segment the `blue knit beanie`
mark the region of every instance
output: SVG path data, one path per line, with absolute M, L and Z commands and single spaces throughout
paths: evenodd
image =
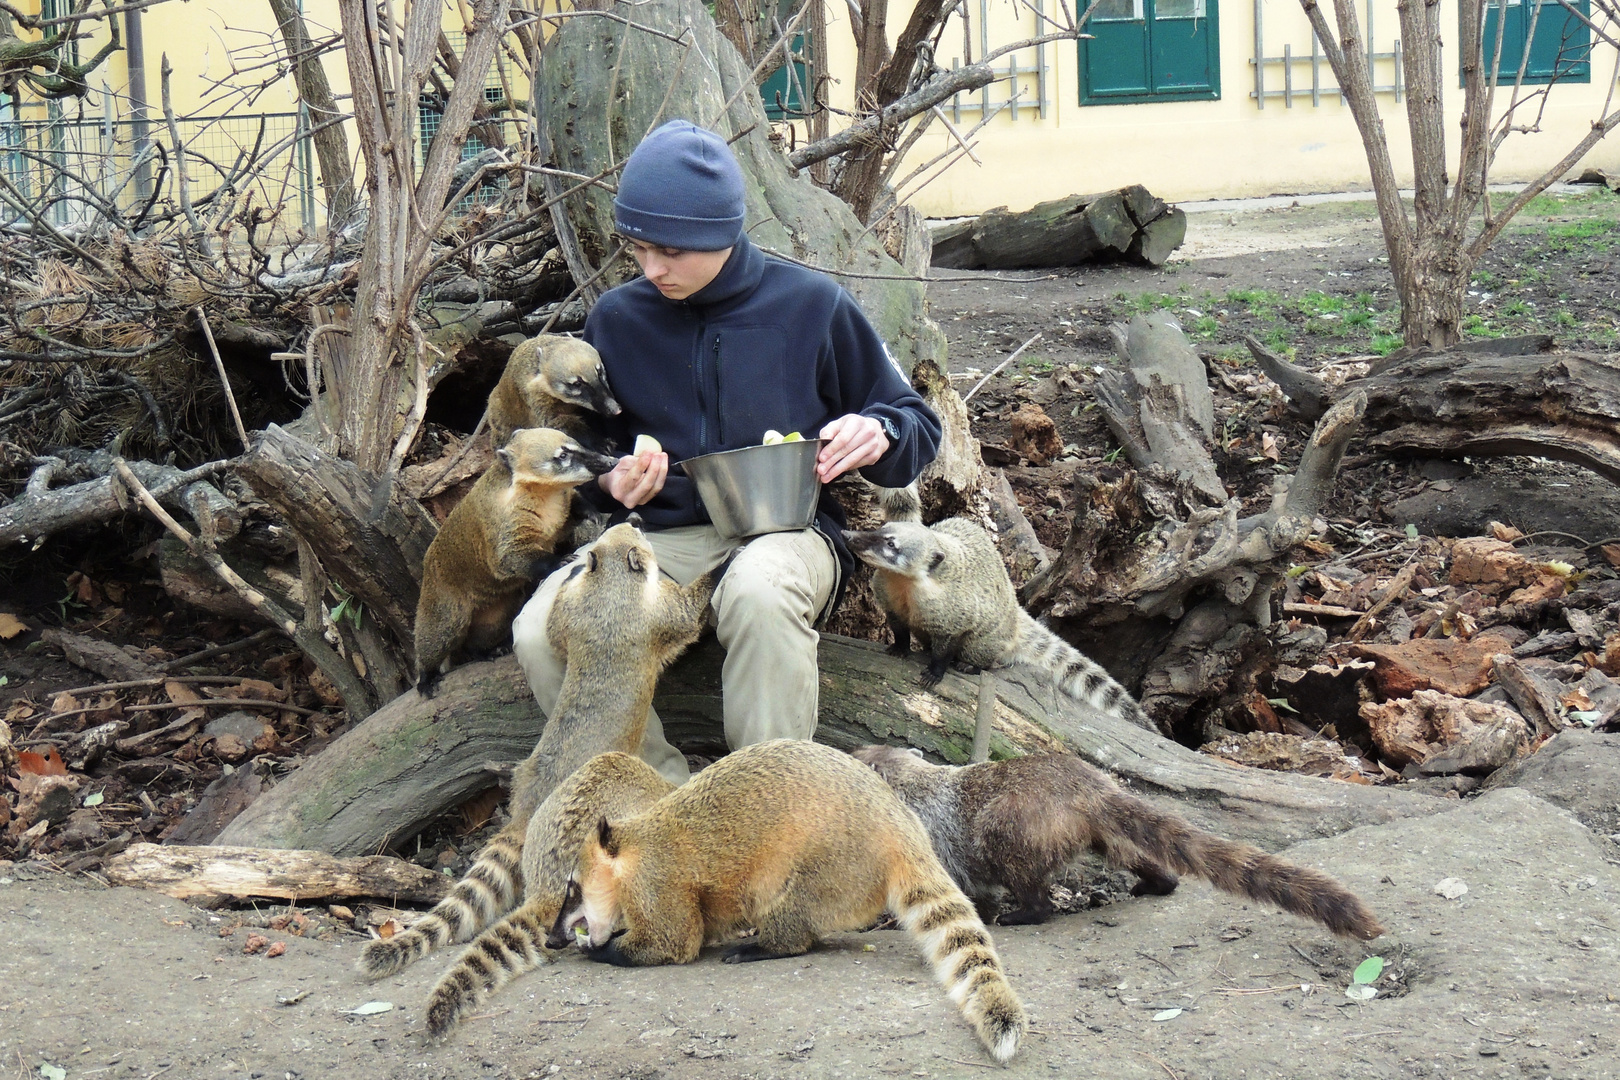
M 653 131 L 632 152 L 622 171 L 614 204 L 617 227 L 626 237 L 657 246 L 699 251 L 719 251 L 734 245 L 742 233 L 745 214 L 744 182 L 742 172 L 727 143 L 719 136 L 684 120 L 671 120 Z

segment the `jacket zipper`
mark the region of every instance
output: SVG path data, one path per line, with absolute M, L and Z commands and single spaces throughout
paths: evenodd
M 721 342 L 720 335 L 717 331 L 713 346 L 715 370 L 716 406 L 716 419 L 718 434 L 718 442 L 721 447 L 727 445 L 724 421 L 724 414 L 718 405 L 724 400 L 721 391 L 721 379 L 723 372 L 721 362 Z
M 707 428 L 707 409 L 706 380 L 703 364 L 703 354 L 702 341 L 704 334 L 700 333 L 699 344 L 694 361 L 696 386 L 699 408 L 698 425 L 698 447 L 700 455 L 708 453 Z

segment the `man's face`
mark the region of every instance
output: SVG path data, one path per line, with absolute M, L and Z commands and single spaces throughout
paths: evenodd
M 662 295 L 669 299 L 684 300 L 711 283 L 724 266 L 732 250 L 728 248 L 718 251 L 694 251 L 656 246 L 632 240 L 630 244 L 633 256 L 648 280 L 658 288 Z

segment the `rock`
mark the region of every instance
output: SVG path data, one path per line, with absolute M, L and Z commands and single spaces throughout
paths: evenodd
M 1376 666 L 1373 677 L 1380 693 L 1387 698 L 1407 697 L 1417 691 L 1430 689 L 1465 698 L 1490 685 L 1493 668 L 1493 654 L 1512 651 L 1512 642 L 1494 629 L 1467 640 L 1456 638 L 1418 639 L 1394 645 L 1358 644 L 1350 647 L 1353 654 L 1373 661 Z
M 226 713 L 209 723 L 204 729 L 204 734 L 218 738 L 229 735 L 235 737 L 256 752 L 264 752 L 275 747 L 278 740 L 274 728 L 260 717 L 240 710 Z
M 239 736 L 227 734 L 218 737 L 214 740 L 213 747 L 214 753 L 219 760 L 233 764 L 244 760 L 250 751 L 248 746 Z
M 1620 736 L 1578 729 L 1566 730 L 1542 743 L 1535 753 L 1522 758 L 1494 774 L 1485 783 L 1486 788 L 1520 787 L 1574 814 L 1599 835 L 1606 835 L 1620 831 L 1620 806 L 1616 793 L 1620 791 Z
M 1010 418 L 1011 432 L 1010 447 L 1030 461 L 1031 466 L 1043 467 L 1063 453 L 1063 444 L 1054 422 L 1038 404 L 1025 403 Z
M 1417 690 L 1410 698 L 1363 705 L 1360 711 L 1386 764 L 1398 768 L 1424 761 L 1437 751 L 1473 737 L 1484 729 L 1506 722 L 1516 722 L 1521 732 L 1526 731 L 1524 718 L 1505 706 L 1472 701 L 1432 690 Z
M 1419 764 L 1419 771 L 1426 775 L 1448 775 L 1461 773 L 1478 776 L 1488 775 L 1512 761 L 1527 739 L 1528 730 L 1524 720 L 1516 716 L 1501 718 L 1453 744 L 1434 751 Z
M 1530 585 L 1541 575 L 1538 569 L 1516 551 L 1510 543 L 1487 537 L 1470 537 L 1457 540 L 1452 547 L 1452 562 L 1449 579 L 1451 585 L 1488 585 L 1514 587 Z
M 248 767 L 232 771 L 209 784 L 196 805 L 165 839 L 164 843 L 182 845 L 204 845 L 212 843 L 223 829 L 257 798 L 263 787 L 263 780 L 256 768 Z M 222 735 L 216 741 L 216 754 L 220 752 L 220 741 L 228 738 L 240 745 L 238 736 Z
M 1343 748 L 1332 740 L 1302 737 L 1297 735 L 1258 731 L 1222 738 L 1205 744 L 1199 750 L 1249 767 L 1297 772 L 1313 775 L 1330 775 L 1346 766 Z

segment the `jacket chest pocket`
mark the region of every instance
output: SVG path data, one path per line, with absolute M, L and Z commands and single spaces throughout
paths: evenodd
M 786 335 L 778 328 L 736 328 L 718 330 L 716 340 L 718 395 L 722 443 L 735 447 L 759 442 L 764 432 L 773 429 L 786 433 L 795 429 L 795 420 L 789 407 L 793 397 L 793 373 L 790 369 Z

